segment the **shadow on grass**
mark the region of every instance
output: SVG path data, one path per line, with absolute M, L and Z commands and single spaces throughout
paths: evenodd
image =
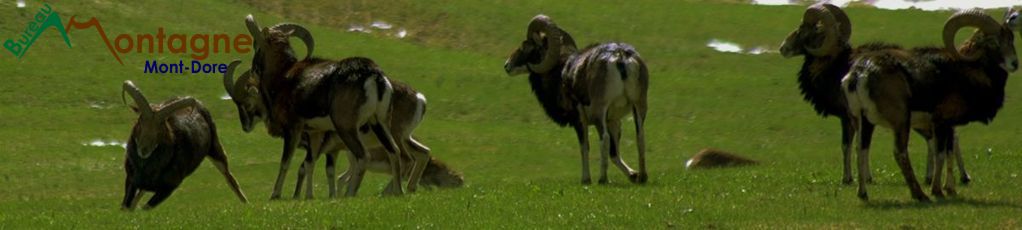
M 962 206 L 984 208 L 996 207 L 1005 208 L 1022 209 L 1022 204 L 1014 203 L 1004 200 L 985 200 L 959 196 L 941 199 L 931 198 L 935 200 L 928 203 L 924 203 L 913 200 L 874 200 L 866 201 L 864 205 L 869 208 L 885 210 L 898 209 L 923 209 L 948 206 Z

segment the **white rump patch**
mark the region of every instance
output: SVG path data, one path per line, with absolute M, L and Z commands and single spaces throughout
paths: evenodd
M 226 94 L 224 94 L 219 98 L 222 100 L 232 100 L 232 97 L 228 94 L 224 93 Z
M 358 120 L 356 121 L 359 125 L 368 123 L 372 118 L 376 118 L 376 115 L 386 115 L 386 112 L 389 108 L 385 106 L 380 106 L 381 100 L 376 83 L 375 77 L 370 79 L 366 79 L 363 85 L 363 96 L 367 99 L 364 103 L 358 106 Z M 388 101 L 390 95 L 385 94 L 381 101 Z
M 876 125 L 891 128 L 890 123 L 880 114 L 876 104 L 870 96 L 870 91 L 868 84 L 871 76 L 856 76 L 854 71 L 845 75 L 842 79 L 842 88 L 846 96 L 850 111 L 857 111 L 861 111 L 865 114 L 860 114 L 852 112 L 852 115 L 857 117 L 865 115 L 859 119 L 864 119 Z M 855 64 L 856 66 L 860 65 L 864 67 L 852 67 L 853 69 L 858 68 L 869 69 L 876 68 L 873 61 L 867 59 L 863 60 L 859 59 L 860 62 Z M 852 86 L 857 90 L 854 92 L 849 91 Z M 855 86 L 851 85 L 854 80 Z
M 626 76 L 621 76 L 621 72 L 618 67 L 617 62 L 616 58 L 612 58 L 612 60 L 607 60 L 606 70 L 607 77 L 603 79 L 606 83 L 606 87 L 604 93 L 604 97 L 608 99 L 616 99 L 623 96 L 625 89 L 625 83 L 622 79 Z M 631 63 L 625 65 L 626 69 Z M 631 70 L 625 69 L 626 73 Z

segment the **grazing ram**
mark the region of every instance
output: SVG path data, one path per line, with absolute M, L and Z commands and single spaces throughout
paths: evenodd
M 336 61 L 312 57 L 314 41 L 309 31 L 302 26 L 283 23 L 261 29 L 250 14 L 246 19 L 246 26 L 253 37 L 256 48 L 252 68 L 253 74 L 259 77 L 259 94 L 267 108 L 267 124 L 269 133 L 273 136 L 283 137 L 285 141 L 280 168 L 271 199 L 279 198 L 281 189 L 294 149 L 298 147 L 302 136 L 307 135 L 310 142 L 310 153 L 320 153 L 319 147 L 327 132 L 334 132 L 353 156 L 349 169 L 351 175 L 345 196 L 356 196 L 367 167 L 367 157 L 369 146 L 363 141 L 370 132 L 379 141 L 370 141 L 369 144 L 380 144 L 386 149 L 393 176 L 384 193 L 388 195 L 402 194 L 399 154 L 401 150 L 389 130 L 391 99 L 394 90 L 392 84 L 375 62 L 364 57 L 351 57 Z M 300 38 L 306 45 L 308 52 L 303 60 L 297 60 L 289 41 L 291 35 Z M 427 156 L 423 156 L 417 168 L 424 168 Z
M 248 200 L 228 168 L 227 156 L 219 140 L 213 120 L 208 110 L 196 99 L 189 97 L 171 99 L 159 104 L 151 104 L 131 81 L 124 81 L 122 93 L 127 92 L 134 100 L 135 104 L 129 106 L 138 116 L 126 146 L 125 169 L 127 176 L 125 182 L 125 193 L 121 209 L 128 210 L 134 209 L 142 195 L 143 191 L 155 192 L 143 209 L 153 209 L 171 195 L 187 176 L 194 172 L 204 159 L 208 157 L 225 178 L 233 191 L 244 203 Z
M 853 183 L 851 159 L 852 142 L 857 130 L 848 115 L 847 102 L 841 88 L 841 80 L 848 72 L 854 58 L 862 53 L 867 53 L 878 50 L 897 48 L 896 46 L 880 43 L 869 43 L 853 49 L 849 42 L 851 31 L 851 23 L 846 13 L 838 7 L 828 3 L 822 3 L 809 6 L 805 12 L 800 26 L 788 35 L 781 46 L 780 53 L 785 57 L 804 56 L 804 61 L 799 74 L 798 81 L 804 100 L 812 104 L 818 114 L 825 117 L 834 116 L 839 118 L 842 128 L 843 183 L 849 184 Z M 971 182 L 971 176 L 967 173 L 959 151 L 955 151 L 961 173 L 961 182 L 966 183 Z M 934 171 L 932 164 L 927 164 L 926 182 L 931 180 Z M 934 139 L 928 132 L 917 130 L 929 143 Z M 866 171 L 866 181 L 872 181 L 872 174 Z M 928 159 L 932 159 L 935 153 L 932 148 L 928 155 Z M 868 156 L 863 156 L 865 161 L 868 162 Z
M 915 200 L 930 201 L 916 180 L 907 152 L 909 129 L 930 131 L 936 140 L 929 145 L 936 151 L 934 166 L 936 172 L 931 185 L 931 193 L 938 198 L 955 194 L 953 179 L 944 181 L 941 171 L 946 159 L 955 149 L 955 127 L 976 121 L 986 123 L 992 121 L 1003 104 L 1005 86 L 1008 75 L 1019 68 L 1012 29 L 1007 22 L 1004 26 L 980 10 L 967 10 L 952 15 L 945 24 L 943 30 L 944 47 L 924 47 L 909 49 L 892 49 L 866 53 L 856 58 L 850 71 L 842 81 L 842 86 L 848 100 L 851 118 L 858 123 L 860 131 L 858 152 L 860 156 L 868 154 L 873 130 L 875 125 L 891 128 L 895 134 L 895 158 Z M 964 44 L 960 49 L 955 49 L 954 40 L 956 32 L 965 27 L 975 27 L 979 29 Z M 860 181 L 857 195 L 862 199 L 868 199 L 865 184 Z M 861 172 L 869 168 L 860 157 L 858 163 L 860 180 L 866 176 Z M 951 177 L 953 169 L 948 161 L 947 172 Z
M 421 121 L 426 109 L 426 100 L 424 96 L 402 82 L 393 81 L 395 92 L 392 105 L 391 132 L 409 146 L 409 150 L 422 152 L 427 155 L 430 149 L 411 137 L 411 132 Z M 259 78 L 252 75 L 251 71 L 244 72 L 235 83 L 232 75 L 240 61 L 234 61 L 228 67 L 224 77 L 224 87 L 238 108 L 243 128 L 246 132 L 251 131 L 256 123 L 264 121 L 267 107 L 259 98 Z M 306 198 L 311 198 L 311 177 L 311 168 L 319 154 L 323 152 L 328 153 L 327 166 L 328 176 L 333 176 L 334 157 L 338 151 L 346 149 L 331 132 L 328 136 L 334 137 L 326 140 L 320 153 L 308 153 L 298 173 L 298 182 L 293 196 L 298 199 L 304 179 L 308 179 L 306 194 Z M 431 158 L 425 167 L 419 185 L 433 185 L 443 187 L 456 187 L 462 185 L 463 179 L 460 173 L 448 167 L 442 162 Z M 368 170 L 386 173 L 390 172 L 389 163 L 385 150 L 381 147 L 370 148 Z M 403 170 L 404 176 L 410 176 L 415 163 L 409 155 L 402 154 Z M 311 148 L 307 135 L 303 137 L 302 144 L 307 150 Z M 329 191 L 336 191 L 336 186 L 331 182 Z M 344 183 L 348 181 L 345 173 L 340 182 Z M 414 191 L 415 187 L 410 187 L 408 191 Z
M 591 45 L 579 51 L 570 35 L 557 26 L 550 18 L 544 15 L 538 15 L 533 18 L 528 26 L 526 38 L 507 60 L 504 67 L 507 74 L 513 76 L 527 73 L 534 93 L 548 116 L 560 126 L 570 125 L 575 129 L 581 148 L 582 176 L 581 183 L 586 184 L 591 183 L 588 154 L 588 126 L 595 125 L 599 133 L 601 145 L 601 168 L 600 183 L 607 183 L 608 155 L 633 183 L 645 183 L 648 178 L 645 161 L 644 125 L 647 107 L 648 69 L 636 50 L 628 44 L 613 42 Z M 632 170 L 619 156 L 619 140 L 621 136 L 621 119 L 629 113 L 633 114 L 636 128 L 639 159 L 639 171 Z

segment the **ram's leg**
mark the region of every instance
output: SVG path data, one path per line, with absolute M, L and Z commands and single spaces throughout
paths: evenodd
M 865 182 L 870 184 L 874 184 L 874 177 L 872 174 L 871 165 L 870 167 L 871 161 L 871 155 L 869 151 L 866 151 L 865 153 L 859 156 L 862 160 L 860 163 L 864 164 L 866 169 L 863 173 L 865 173 Z
M 347 185 L 349 180 L 350 180 L 350 173 L 353 171 L 350 169 L 354 168 L 354 163 L 355 165 L 356 160 L 349 150 L 347 154 L 344 154 L 347 156 L 348 160 L 347 159 L 348 165 L 349 163 L 348 168 L 337 177 L 337 182 L 342 186 L 343 186 Z
M 947 162 L 946 163 L 947 175 L 944 186 L 944 190 L 947 195 L 952 196 L 956 196 L 957 192 L 955 188 L 955 184 L 957 183 L 954 179 L 954 167 L 955 157 L 953 157 L 952 152 L 948 152 L 946 158 Z
M 937 148 L 938 150 L 936 138 L 930 137 L 926 139 L 928 147 L 927 155 L 926 168 L 926 173 L 924 179 L 924 183 L 929 185 L 933 183 L 933 176 L 935 171 L 939 171 L 941 169 L 938 167 L 934 167 L 935 163 L 935 157 L 937 153 Z
M 336 169 L 336 165 L 337 151 L 331 151 L 326 154 L 326 178 L 328 178 L 328 186 L 329 198 L 336 198 L 337 194 L 336 180 L 333 178 L 337 178 Z
M 591 184 L 591 179 L 589 163 L 589 152 L 590 148 L 588 138 L 588 127 L 582 123 L 576 123 L 572 125 L 576 133 L 580 148 L 581 153 L 580 153 L 582 169 L 581 178 L 581 184 L 586 185 Z
M 143 208 L 143 210 L 148 210 L 154 208 L 164 201 L 173 193 L 176 188 L 172 188 L 161 191 L 157 191 L 147 203 Z
M 338 135 L 342 141 L 348 148 L 353 160 L 350 168 L 348 169 L 347 174 L 349 177 L 347 191 L 345 196 L 352 197 L 356 195 L 363 179 L 367 168 L 367 158 L 368 156 L 365 148 L 360 138 L 357 130 L 338 130 Z
M 314 185 L 314 175 L 315 163 L 321 155 L 323 151 L 322 147 L 324 143 L 326 134 L 322 132 L 317 132 L 315 133 L 308 133 L 308 138 L 309 142 L 307 155 L 311 155 L 311 160 L 307 158 L 306 162 L 304 164 L 305 167 L 306 181 L 305 199 L 310 200 L 314 198 L 313 183 Z M 327 178 L 333 178 L 332 176 Z
M 947 126 L 940 126 L 936 128 L 938 143 L 940 147 L 937 152 L 936 166 L 935 167 L 937 172 L 934 174 L 933 183 L 931 189 L 934 196 L 941 197 L 945 195 L 944 191 L 947 191 L 947 195 L 955 194 L 955 177 L 954 156 L 955 144 L 955 128 Z M 946 165 L 947 178 L 941 178 Z
M 598 111 L 595 120 L 598 121 L 596 125 L 597 130 L 600 136 L 600 140 L 601 146 L 600 176 L 597 183 L 604 184 L 609 183 L 609 180 L 607 176 L 607 171 L 609 163 L 609 157 L 611 146 L 612 139 L 606 118 L 607 117 L 606 108 L 599 108 L 592 111 Z
M 621 124 L 619 120 L 611 120 L 608 125 L 610 136 L 611 134 L 609 156 L 617 167 L 628 177 L 631 182 L 635 183 L 639 183 L 639 177 L 637 172 L 627 165 L 625 161 L 621 158 L 620 153 L 620 141 L 622 132 L 621 129 Z
M 413 138 L 409 137 L 404 141 L 402 141 L 403 145 L 401 149 L 413 159 L 413 164 L 408 178 L 407 191 L 410 192 L 415 192 L 424 171 L 430 159 L 430 149 Z
M 321 138 L 321 144 L 318 148 L 318 154 L 321 155 L 326 154 L 326 162 L 325 162 L 328 185 L 328 193 L 330 198 L 337 198 L 337 185 L 336 162 L 337 155 L 340 149 L 339 140 L 334 132 L 325 132 Z
M 953 131 L 952 127 L 942 126 L 936 128 L 935 132 L 936 136 L 938 149 L 935 158 L 935 167 L 937 172 L 934 175 L 933 181 L 931 185 L 931 193 L 938 198 L 943 198 L 945 195 L 942 188 L 944 181 L 944 177 L 943 168 L 946 162 L 949 150 L 949 147 L 953 146 L 952 142 L 953 140 Z
M 384 195 L 399 195 L 403 194 L 402 179 L 403 178 L 402 171 L 401 153 L 401 148 L 396 143 L 391 134 L 387 125 L 383 123 L 377 123 L 370 126 L 377 138 L 383 145 L 387 151 L 387 155 L 391 170 L 392 178 L 387 187 L 385 188 Z
M 305 157 L 301 164 L 300 164 L 296 174 L 297 174 L 296 185 L 294 190 L 293 199 L 301 199 L 301 194 L 303 190 L 306 185 L 306 176 L 312 166 L 309 166 L 314 163 L 314 155 L 311 151 L 307 149 L 307 152 Z M 311 185 L 309 189 L 311 191 Z
M 851 159 L 853 144 L 854 137 L 857 124 L 852 123 L 852 119 L 845 117 L 841 117 L 842 139 L 842 144 L 843 174 L 841 182 L 844 184 L 850 184 L 853 182 L 852 171 L 852 161 Z
M 907 111 L 905 115 L 904 119 L 899 122 L 892 122 L 892 126 L 894 131 L 895 141 L 895 149 L 894 153 L 896 161 L 898 165 L 914 199 L 924 202 L 929 201 L 929 198 L 923 192 L 915 175 L 908 155 L 908 143 L 910 132 L 910 119 Z
M 243 203 L 247 203 L 247 196 L 245 195 L 236 179 L 231 172 L 230 172 L 226 154 L 221 147 L 217 147 L 218 151 L 214 151 L 208 156 L 210 160 L 215 167 L 225 178 L 228 184 L 231 189 L 235 194 Z
M 299 165 L 296 175 L 296 183 L 292 199 L 296 200 L 300 199 L 303 188 L 307 171 L 309 167 L 310 162 L 314 162 L 313 158 L 313 154 L 311 151 L 311 147 L 308 146 L 308 143 L 311 142 L 309 138 L 308 133 L 302 133 L 302 139 L 299 145 L 305 144 L 306 150 L 306 154 L 302 161 Z
M 318 159 L 318 154 L 314 153 L 313 154 L 314 150 L 309 150 L 309 155 L 312 155 L 311 159 L 303 163 L 304 172 L 305 176 L 305 187 L 305 199 L 310 200 L 314 199 L 314 179 L 315 163 Z
M 633 109 L 633 118 L 635 123 L 637 146 L 639 157 L 639 172 L 636 179 L 632 182 L 640 183 L 644 183 L 648 181 L 648 172 L 646 166 L 646 153 L 644 131 L 644 124 L 646 116 L 646 112 L 645 103 L 642 103 L 642 106 L 637 105 Z
M 284 134 L 284 148 L 282 152 L 280 168 L 279 169 L 278 176 L 274 185 L 270 200 L 280 199 L 282 187 L 285 179 L 294 150 L 300 140 L 300 133 L 296 130 L 290 130 Z
M 953 152 L 955 159 L 956 157 L 958 167 L 961 173 L 961 182 L 966 185 L 970 183 L 972 179 L 970 175 L 967 171 L 964 163 L 962 154 L 959 143 L 961 142 L 957 135 L 955 135 L 954 140 L 954 148 Z
M 125 194 L 122 201 L 121 209 L 127 211 L 134 209 L 138 199 L 141 195 L 138 189 L 133 186 L 129 177 L 125 182 Z
M 326 170 L 328 181 L 329 198 L 336 198 L 338 194 L 338 183 L 346 184 L 347 180 L 340 181 L 341 177 L 345 177 L 343 172 L 339 177 L 336 172 L 336 164 L 339 152 L 345 148 L 335 132 L 328 132 L 324 134 L 323 141 L 320 152 L 327 154 Z M 351 154 L 344 154 L 349 157 L 349 163 L 351 163 Z
M 137 194 L 131 202 L 130 206 L 132 210 L 133 209 L 135 208 L 146 193 L 146 192 L 139 190 L 138 189 Z
M 868 194 L 866 188 L 867 178 L 869 173 L 868 158 L 866 157 L 869 153 L 869 149 L 871 144 L 872 135 L 874 130 L 874 125 L 864 118 L 857 119 L 853 119 L 858 123 L 859 129 L 859 144 L 857 157 L 858 173 L 858 197 L 863 200 L 868 200 Z

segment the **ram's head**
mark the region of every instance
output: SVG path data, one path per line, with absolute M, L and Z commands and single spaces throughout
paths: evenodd
M 235 83 L 233 78 L 233 74 L 240 61 L 234 60 L 228 67 L 224 75 L 224 88 L 236 106 L 238 111 L 242 127 L 245 132 L 250 132 L 254 129 L 254 125 L 264 119 L 267 114 L 267 108 L 262 99 L 259 89 L 259 80 L 250 70 L 243 73 Z
M 836 55 L 842 46 L 847 46 L 851 33 L 851 28 L 850 21 L 846 14 L 838 7 L 827 3 L 812 5 L 806 10 L 802 19 L 802 23 L 793 31 L 789 34 L 781 45 L 780 52 L 784 57 L 791 57 L 801 55 L 810 55 L 818 57 Z
M 559 63 L 564 63 L 565 57 L 576 51 L 575 45 L 573 39 L 556 25 L 550 18 L 544 15 L 537 15 L 532 20 L 528 26 L 527 34 L 526 38 L 519 47 L 515 49 L 506 61 L 504 67 L 506 72 L 511 76 L 530 73 L 546 73 L 550 71 L 560 71 L 554 69 Z
M 1000 24 L 992 17 L 977 9 L 958 12 L 953 15 L 946 21 L 943 31 L 943 38 L 946 50 L 961 59 L 997 63 L 1000 67 L 1009 72 L 1013 72 L 1019 68 L 1018 60 L 1014 45 L 1014 34 L 1012 24 L 1017 24 L 1017 13 L 1014 14 L 1014 19 L 1010 12 L 1006 17 L 1004 25 Z M 974 27 L 980 29 L 975 33 L 964 44 L 960 49 L 955 47 L 954 39 L 957 32 L 964 27 Z
M 138 116 L 130 138 L 129 143 L 133 143 L 135 153 L 143 159 L 149 158 L 158 147 L 162 144 L 170 144 L 174 142 L 171 127 L 167 122 L 170 117 L 176 112 L 184 108 L 196 106 L 198 102 L 193 98 L 189 97 L 181 98 L 165 102 L 161 104 L 150 104 L 137 87 L 130 80 L 123 83 L 122 99 Z M 125 92 L 133 98 L 134 104 L 128 104 L 124 97 Z
M 305 44 L 307 48 L 306 59 L 310 58 L 313 52 L 314 46 L 314 41 L 308 29 L 296 24 L 286 23 L 282 23 L 269 27 L 260 27 L 251 14 L 246 17 L 246 26 L 254 40 L 255 50 L 251 69 L 258 75 L 265 78 L 271 78 L 281 76 L 286 73 L 285 71 L 297 61 L 292 47 L 289 40 L 293 36 L 302 40 Z M 267 79 L 260 79 L 268 83 Z

